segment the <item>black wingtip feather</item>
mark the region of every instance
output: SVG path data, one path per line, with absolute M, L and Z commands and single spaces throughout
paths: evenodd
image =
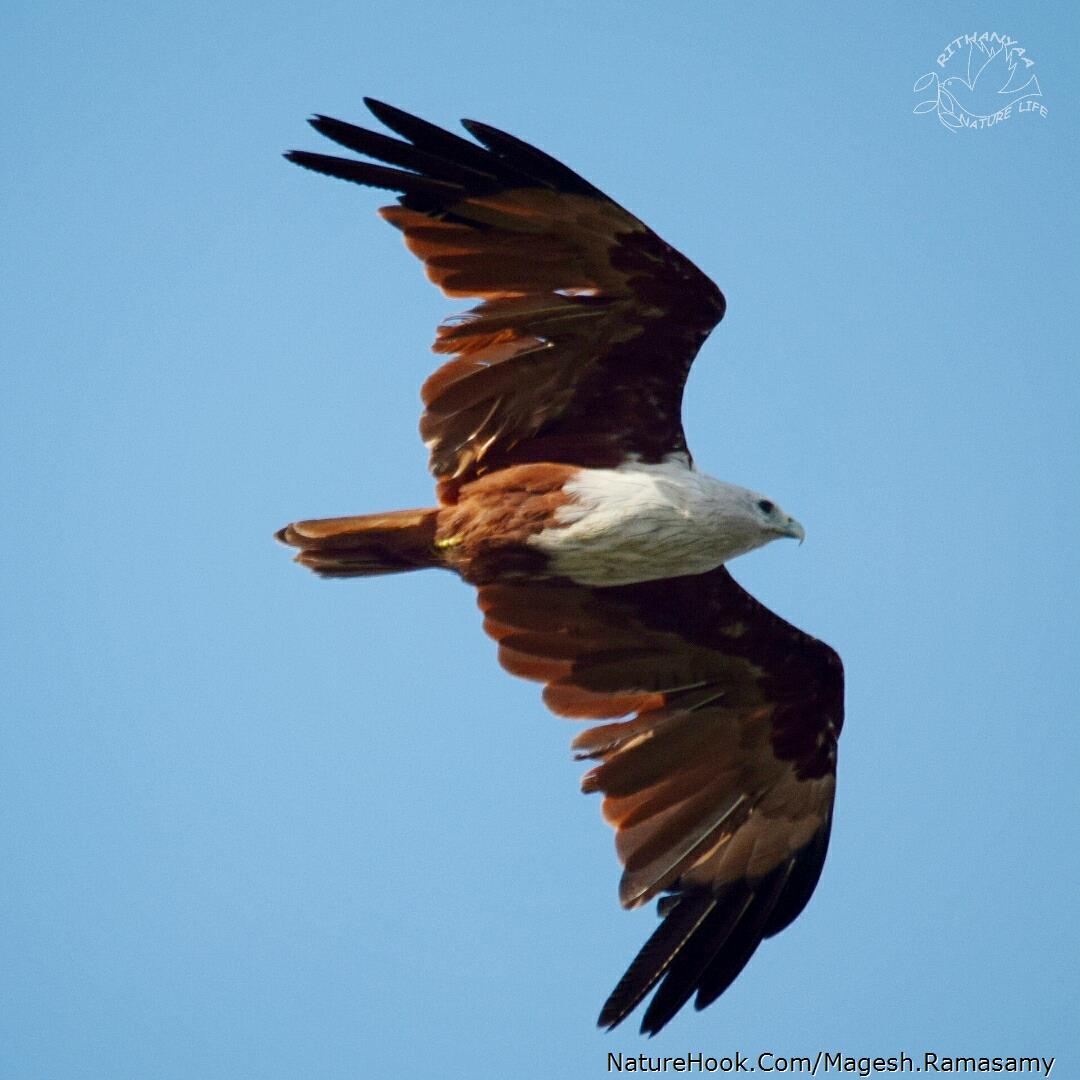
M 591 197 L 608 198 L 602 191 L 554 157 L 515 136 L 478 121 L 464 120 L 463 125 L 472 135 L 506 162 L 536 177 L 555 189 Z
M 725 888 L 723 895 L 671 964 L 645 1012 L 640 1028 L 641 1033 L 652 1036 L 659 1032 L 689 1000 L 716 957 L 727 953 L 729 941 L 739 933 L 740 925 L 755 901 L 754 892 L 744 882 Z
M 642 1020 L 640 1032 L 651 1037 L 660 1031 L 693 996 L 695 1009 L 703 1009 L 724 993 L 748 963 L 763 939 L 781 931 L 802 911 L 817 883 L 828 847 L 829 825 L 827 821 L 813 839 L 788 860 L 761 878 L 730 883 L 716 892 L 676 892 L 659 900 L 657 911 L 664 920 L 643 946 L 603 1006 L 598 1024 L 609 1031 L 622 1022 L 655 987 L 655 991 Z
M 664 919 L 641 949 L 604 1004 L 597 1022 L 599 1027 L 612 1030 L 630 1014 L 667 971 L 681 950 L 693 937 L 716 903 L 714 897 L 705 894 L 666 898 L 674 904 L 661 901 L 658 910 L 663 913 Z
M 407 171 L 401 172 L 371 164 L 300 151 L 291 151 L 284 156 L 301 166 L 348 181 L 402 192 L 402 205 L 433 214 L 445 214 L 464 197 L 486 195 L 499 190 L 540 187 L 607 200 L 607 196 L 556 159 L 525 142 L 488 125 L 468 120 L 462 123 L 478 142 L 473 142 L 375 98 L 364 97 L 364 104 L 398 139 L 320 114 L 313 114 L 307 122 L 322 135 L 351 150 Z M 434 189 L 431 184 L 451 185 L 451 189 Z
M 391 105 L 371 96 L 364 96 L 362 100 L 365 107 L 381 122 L 392 130 L 397 130 L 394 123 L 395 118 L 399 115 L 408 118 L 410 115 Z
M 307 121 L 317 132 L 346 148 L 389 164 L 411 170 L 428 178 L 461 185 L 472 192 L 497 186 L 497 170 L 482 170 L 460 164 L 421 150 L 409 143 L 330 117 L 318 114 Z
M 284 155 L 288 160 L 305 168 L 354 183 L 399 192 L 406 197 L 400 201 L 419 209 L 442 206 L 460 199 L 464 191 L 460 186 L 408 172 L 370 163 L 303 151 L 289 151 Z
M 484 148 L 438 126 L 395 107 L 372 98 L 364 98 L 364 102 L 374 116 L 388 128 L 409 141 L 417 149 L 452 162 L 456 165 L 489 173 L 494 172 L 506 186 L 535 186 L 538 181 L 503 161 Z
M 795 857 L 793 870 L 763 929 L 763 937 L 768 938 L 778 934 L 794 921 L 803 911 L 816 888 L 823 869 L 828 850 L 831 828 L 831 817 L 819 830 L 813 839 Z
M 723 994 L 746 966 L 764 938 L 764 929 L 790 878 L 795 860 L 790 861 L 761 881 L 752 902 L 743 918 L 739 920 L 725 945 L 716 955 L 698 981 L 696 988 L 695 1009 L 701 1011 Z

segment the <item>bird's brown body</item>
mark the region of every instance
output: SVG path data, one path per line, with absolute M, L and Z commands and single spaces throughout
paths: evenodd
M 391 514 L 296 523 L 281 531 L 279 538 L 302 549 L 297 560 L 326 576 L 361 576 L 402 569 L 441 567 L 452 571 L 474 585 L 525 577 L 540 578 L 547 574 L 548 557 L 527 541 L 551 525 L 557 512 L 568 500 L 562 486 L 579 470 L 572 466 L 542 463 L 514 467 L 490 474 L 460 487 L 455 503 L 442 507 Z

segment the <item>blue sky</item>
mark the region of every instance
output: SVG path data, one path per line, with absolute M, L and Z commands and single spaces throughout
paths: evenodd
M 1077 14 L 1063 5 L 831 5 L 827 11 L 714 3 L 399 3 L 13 5 L 4 36 L 3 500 L 8 538 L 2 569 L 5 744 L 0 767 L 0 1075 L 3 1079 L 605 1076 L 606 1052 L 1046 1054 L 1064 1077 L 1080 1068 L 1077 894 L 1078 414 Z M 447 124 L 468 115 L 510 130 L 560 156 L 686 252 L 726 290 L 730 313 L 704 348 L 689 382 L 685 425 L 702 469 L 768 493 L 807 525 L 805 545 L 774 545 L 733 565 L 738 580 L 781 614 L 835 645 L 848 667 L 848 703 L 832 849 L 818 892 L 796 925 L 764 946 L 727 996 L 703 1014 L 687 1010 L 648 1045 L 630 1024 L 607 1036 L 592 1027 L 601 1002 L 655 922 L 651 911 L 620 912 L 612 839 L 567 750 L 576 727 L 545 713 L 536 688 L 500 672 L 467 587 L 439 574 L 324 583 L 294 567 L 270 534 L 288 520 L 429 503 L 417 397 L 436 321 L 452 311 L 375 212 L 379 194 L 302 172 L 279 158 L 286 148 L 325 149 L 303 119 L 315 110 L 363 122 L 366 93 Z M 958 33 L 1009 32 L 1035 61 L 1048 113 L 956 135 L 914 109 L 913 84 Z

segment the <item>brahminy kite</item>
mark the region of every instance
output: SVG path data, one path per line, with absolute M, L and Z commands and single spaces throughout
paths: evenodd
M 843 698 L 843 669 L 836 651 L 770 612 L 734 582 L 724 563 L 780 537 L 804 538 L 802 526 L 770 499 L 695 470 L 679 417 L 685 379 L 700 346 L 725 313 L 725 296 L 699 269 L 596 187 L 547 154 L 487 124 L 463 121 L 475 143 L 370 98 L 366 106 L 399 139 L 321 115 L 309 121 L 320 134 L 381 164 L 296 150 L 285 156 L 303 167 L 360 184 L 399 192 L 397 204 L 380 209 L 445 294 L 482 302 L 439 327 L 434 351 L 450 358 L 423 384 L 421 429 L 437 484 L 437 507 L 289 524 L 277 538 L 300 549 L 296 561 L 327 577 L 367 576 L 426 568 L 446 568 L 477 588 L 486 626 L 508 671 L 545 684 L 544 701 L 557 715 L 598 723 L 572 740 L 577 756 L 598 762 L 583 779 L 584 792 L 600 792 L 622 866 L 620 902 L 629 909 L 658 897 L 659 923 L 601 1009 L 599 1025 L 615 1027 L 653 990 L 641 1031 L 657 1033 L 693 995 L 700 1010 L 726 991 L 762 941 L 787 927 L 804 908 L 821 874 L 830 832 Z

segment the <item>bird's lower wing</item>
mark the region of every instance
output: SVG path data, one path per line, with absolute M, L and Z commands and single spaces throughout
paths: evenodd
M 512 673 L 545 683 L 544 700 L 560 716 L 604 722 L 579 734 L 572 744 L 580 757 L 599 762 L 583 779 L 583 791 L 603 793 L 603 815 L 616 828 L 616 847 L 624 868 L 620 889 L 622 905 L 633 908 L 664 892 L 665 921 L 629 969 L 603 1011 L 600 1023 L 613 1027 L 663 978 L 646 1018 L 647 1029 L 657 1031 L 696 989 L 699 1007 L 714 999 L 740 971 L 762 938 L 785 927 L 804 906 L 817 880 L 827 844 L 835 780 L 835 751 L 842 710 L 842 672 L 835 652 L 758 605 L 722 568 L 705 574 L 603 589 L 558 582 L 489 585 L 478 592 L 487 630 L 499 643 L 499 661 Z

